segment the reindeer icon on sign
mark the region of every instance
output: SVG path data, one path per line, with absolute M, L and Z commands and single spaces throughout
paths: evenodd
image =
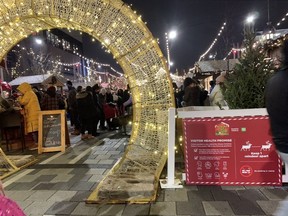
M 267 143 L 263 145 L 262 144 L 260 151 L 270 151 L 270 149 L 272 145 L 272 144 L 269 140 L 265 142 Z
M 251 145 L 250 141 L 245 141 L 247 142 L 243 145 L 242 146 L 241 150 L 239 151 L 250 151 L 252 144 Z

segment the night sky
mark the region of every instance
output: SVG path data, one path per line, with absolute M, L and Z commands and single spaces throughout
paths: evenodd
M 156 38 L 159 38 L 161 50 L 166 57 L 165 33 L 173 29 L 177 30 L 178 34 L 177 38 L 170 43 L 170 55 L 174 65 L 171 69 L 172 71 L 176 69 L 181 70 L 190 68 L 209 47 L 217 35 L 223 23 L 227 21 L 227 27 L 210 53 L 217 54 L 215 59 L 223 59 L 232 48 L 237 46 L 237 43 L 241 44 L 243 37 L 242 35 L 244 22 L 249 13 L 255 12 L 259 15 L 255 22 L 255 30 L 258 31 L 265 29 L 268 18 L 268 0 L 152 0 L 122 0 L 129 5 L 132 4 L 132 9 L 137 11 L 138 14 L 142 16 L 143 21 L 146 22 L 149 29 Z M 288 0 L 270 0 L 270 20 L 275 28 L 277 23 L 288 13 Z M 278 27 L 281 28 L 288 28 L 288 18 Z

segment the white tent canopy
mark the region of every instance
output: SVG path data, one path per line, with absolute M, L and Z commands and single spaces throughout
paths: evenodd
M 64 86 L 65 80 L 65 78 L 60 78 L 59 80 L 59 76 L 57 76 L 49 74 L 42 74 L 44 75 L 39 75 L 25 76 L 21 76 L 15 79 L 8 83 L 12 86 L 17 86 L 24 82 L 26 82 L 32 85 L 34 84 L 47 85 L 50 81 L 52 76 L 55 76 L 57 80 L 56 86 Z
M 236 64 L 240 62 L 239 61 L 238 59 L 229 59 L 225 60 L 218 60 L 202 61 L 196 62 L 196 68 L 198 71 L 196 72 L 205 73 L 210 73 L 212 74 L 216 72 L 225 71 L 229 71 L 233 70 Z

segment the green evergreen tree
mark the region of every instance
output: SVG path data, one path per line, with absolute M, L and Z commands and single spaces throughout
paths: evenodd
M 224 83 L 225 89 L 222 90 L 225 99 L 230 109 L 264 108 L 265 106 L 264 95 L 266 83 L 275 70 L 272 60 L 267 58 L 266 54 L 261 45 L 255 45 L 255 34 L 251 32 L 245 32 L 244 35 L 244 44 L 246 49 L 243 54 L 239 60 L 239 64 L 236 65 L 232 73 L 227 74 L 227 78 Z

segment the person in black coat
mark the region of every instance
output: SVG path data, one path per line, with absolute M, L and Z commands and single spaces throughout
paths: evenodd
M 76 96 L 78 110 L 79 118 L 81 125 L 81 138 L 82 140 L 94 138 L 93 134 L 92 136 L 93 130 L 93 121 L 95 120 L 96 108 L 93 99 L 92 92 L 85 90 L 81 90 L 83 91 L 78 92 Z M 86 136 L 85 132 L 88 131 L 88 133 Z
M 185 103 L 185 106 L 200 106 L 200 98 L 201 90 L 196 80 L 193 79 L 189 77 L 186 77 L 184 81 L 184 95 L 183 99 Z
M 288 43 L 287 39 L 284 43 L 282 51 L 283 51 L 283 67 L 270 78 L 268 82 L 266 87 L 265 92 L 266 105 L 269 116 L 270 122 L 270 126 L 274 144 L 283 162 L 288 163 L 288 84 L 287 86 L 288 78 Z M 288 209 L 288 197 L 281 203 L 274 215 L 277 216 L 282 216 L 287 215 Z
M 67 111 L 69 112 L 70 118 L 71 126 L 74 126 L 74 131 L 70 134 L 75 135 L 79 135 L 80 133 L 80 124 L 78 112 L 76 97 L 77 92 L 75 88 L 73 86 L 72 82 L 68 80 L 66 84 L 68 88 L 68 93 L 67 104 L 68 106 Z
M 101 113 L 100 108 L 100 106 L 98 100 L 98 96 L 96 92 L 97 87 L 98 85 L 96 84 L 97 86 L 94 85 L 93 87 L 89 86 L 86 87 L 86 91 L 91 93 L 93 98 L 93 101 L 95 109 L 92 114 L 93 119 L 92 136 L 97 136 L 100 134 L 98 133 L 97 132 L 97 128 L 100 118 Z

